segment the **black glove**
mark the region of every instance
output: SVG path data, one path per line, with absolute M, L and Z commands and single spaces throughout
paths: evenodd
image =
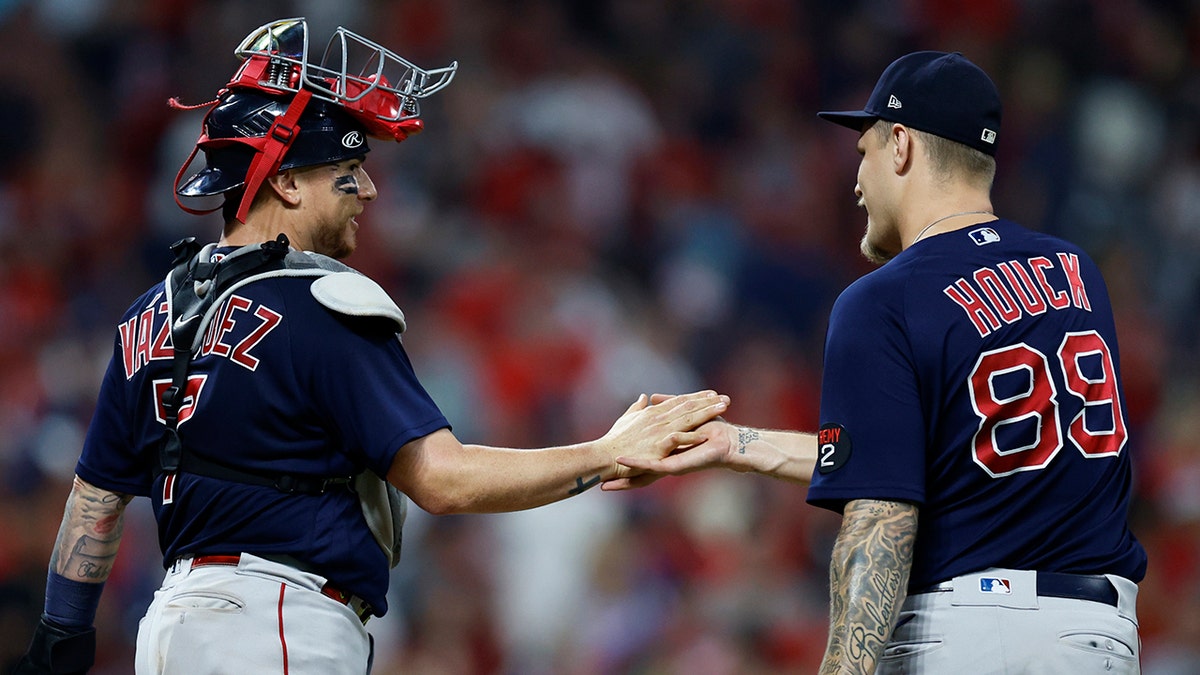
M 28 650 L 18 663 L 12 675 L 83 675 L 91 668 L 95 660 L 96 644 L 94 627 L 89 627 L 81 631 L 71 631 L 51 622 L 43 617 L 39 623 Z

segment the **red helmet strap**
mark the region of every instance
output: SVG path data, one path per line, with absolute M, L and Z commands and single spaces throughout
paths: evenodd
M 302 89 L 296 93 L 284 115 L 276 117 L 265 136 L 263 145 L 255 155 L 247 173 L 244 192 L 236 216 L 237 220 L 244 223 L 255 194 L 267 178 L 277 173 L 287 151 L 294 142 L 299 132 L 298 120 L 312 97 L 312 92 Z

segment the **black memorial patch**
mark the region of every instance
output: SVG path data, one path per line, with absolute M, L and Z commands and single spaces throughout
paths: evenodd
M 827 474 L 843 466 L 849 459 L 852 453 L 852 442 L 848 432 L 841 424 L 828 423 L 821 426 L 817 434 L 818 445 L 816 467 L 820 473 Z

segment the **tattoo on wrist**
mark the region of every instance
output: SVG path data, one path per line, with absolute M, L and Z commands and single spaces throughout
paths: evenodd
M 577 477 L 575 487 L 569 490 L 568 495 L 573 496 L 579 494 L 600 483 L 601 477 L 598 475 L 593 477 L 585 482 L 582 477 Z
M 745 455 L 747 446 L 752 442 L 759 439 L 760 435 L 758 431 L 754 429 L 743 427 L 737 427 L 738 433 L 738 443 L 737 452 Z

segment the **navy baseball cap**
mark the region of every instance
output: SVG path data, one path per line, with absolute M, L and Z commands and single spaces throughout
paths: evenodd
M 986 73 L 959 53 L 920 51 L 903 56 L 891 63 L 880 77 L 862 111 L 820 112 L 818 117 L 860 131 L 866 121 L 881 119 L 901 124 L 964 144 L 994 157 L 1001 118 L 1001 105 L 998 90 Z

